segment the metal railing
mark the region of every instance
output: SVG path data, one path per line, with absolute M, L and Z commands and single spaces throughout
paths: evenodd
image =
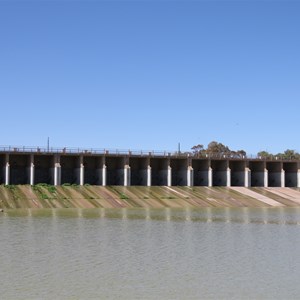
M 174 153 L 171 151 L 149 150 L 135 150 L 115 149 L 99 148 L 101 149 L 89 148 L 62 147 L 64 148 L 48 147 L 50 148 L 35 146 L 0 146 L 0 152 L 11 153 L 41 153 L 48 154 L 46 153 L 52 154 L 56 153 L 65 154 L 94 154 L 103 155 L 107 154 L 116 155 L 121 155 L 144 156 L 170 156 Z M 186 156 L 186 154 L 183 155 Z
M 220 153 L 213 153 L 207 154 L 199 153 L 195 153 L 188 151 L 172 151 L 150 150 L 135 150 L 113 149 L 99 148 L 101 149 L 89 148 L 83 148 L 67 147 L 59 148 L 53 147 L 25 146 L 0 146 L 0 153 L 22 153 L 45 154 L 74 154 L 97 155 L 105 155 L 136 156 L 169 157 L 187 158 L 188 157 L 192 158 L 205 159 L 216 159 L 220 160 L 224 159 L 241 160 L 250 160 L 273 161 L 300 161 L 300 160 L 294 157 L 284 157 L 272 155 L 267 156 L 249 155 L 244 155 L 229 153 L 222 154 Z

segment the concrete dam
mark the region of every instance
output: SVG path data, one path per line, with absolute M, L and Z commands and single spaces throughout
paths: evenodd
M 2 147 L 0 151 L 0 184 L 7 185 L 35 185 L 42 183 L 57 186 L 66 184 L 106 186 L 176 186 L 237 187 L 300 187 L 300 160 L 291 160 L 252 158 L 243 157 L 237 158 L 221 156 L 205 157 L 197 157 L 190 154 L 154 153 L 113 152 L 105 151 L 58 149 L 22 148 Z

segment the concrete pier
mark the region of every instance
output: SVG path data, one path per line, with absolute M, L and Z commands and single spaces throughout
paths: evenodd
M 80 179 L 79 182 L 80 180 L 79 184 L 82 186 L 83 186 L 85 182 L 84 179 L 85 175 L 84 177 L 85 173 L 85 167 L 83 163 L 81 163 L 80 166 L 80 176 L 79 174 Z
M 190 186 L 194 186 L 194 171 L 192 167 L 190 166 L 188 166 L 187 173 L 187 186 L 192 187 Z
M 231 186 L 231 169 L 229 168 L 227 168 L 226 175 L 226 186 L 229 187 Z
M 55 186 L 60 185 L 61 185 L 61 167 L 60 163 L 55 163 L 54 170 L 54 184 Z
M 244 185 L 246 187 L 251 187 L 251 171 L 247 166 L 245 169 Z
M 7 161 L 5 168 L 5 185 L 9 185 L 10 183 L 10 165 Z
M 131 184 L 131 170 L 129 165 L 125 165 L 124 170 L 124 186 L 130 186 Z
M 266 169 L 264 169 L 264 187 L 268 187 L 268 181 L 269 183 L 268 178 L 268 170 Z
M 209 166 L 208 173 L 208 187 L 212 187 L 213 185 L 213 169 L 210 167 Z
M 211 158 L 176 155 L 166 154 L 159 156 L 155 156 L 150 153 L 138 155 L 126 154 L 110 155 L 109 153 L 95 154 L 91 152 L 78 153 L 68 153 L 64 151 L 60 153 L 43 153 L 39 151 L 27 153 L 28 152 L 14 150 L 9 152 L 0 152 L 0 184 L 28 184 L 32 185 L 41 183 L 57 185 L 68 184 L 75 184 L 82 185 L 86 184 L 104 186 L 108 185 L 133 186 L 211 186 L 268 187 L 300 187 L 300 161 L 272 159 L 268 160 L 240 158 Z
M 102 186 L 106 186 L 107 184 L 107 169 L 106 165 L 103 165 L 102 170 Z
M 172 169 L 168 164 L 167 175 L 167 186 L 172 186 Z
M 152 178 L 151 175 L 152 177 L 151 172 L 151 167 L 149 164 L 147 167 L 147 186 L 151 186 L 152 185 L 151 178 Z
M 34 161 L 34 157 L 35 156 L 31 155 L 30 160 L 30 185 L 34 185 L 35 183 L 35 168 Z

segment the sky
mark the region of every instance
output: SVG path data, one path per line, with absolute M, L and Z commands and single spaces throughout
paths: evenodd
M 274 154 L 289 149 L 300 151 L 300 1 L 225 1 L 188 1 L 157 0 L 151 1 L 70 1 L 28 1 L 0 0 L 0 104 L 1 118 L 0 145 L 37 146 L 46 147 L 49 136 L 50 147 L 72 147 L 106 149 L 160 150 L 177 151 L 179 142 L 182 151 L 189 151 L 193 145 L 202 144 L 206 147 L 209 142 L 216 141 L 224 144 L 233 150 L 244 149 L 249 155 L 264 150 Z

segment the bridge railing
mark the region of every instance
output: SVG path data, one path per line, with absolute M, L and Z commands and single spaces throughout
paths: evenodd
M 172 151 L 148 150 L 133 150 L 101 148 L 99 149 L 92 148 L 88 148 L 62 147 L 64 148 L 48 147 L 50 148 L 35 146 L 0 146 L 0 152 L 11 153 L 47 153 L 51 154 L 55 153 L 66 154 L 100 154 L 122 155 L 145 156 L 172 156 Z
M 92 148 L 84 148 L 66 147 L 60 148 L 52 147 L 46 148 L 48 147 L 30 146 L 0 146 L 0 153 L 32 153 L 37 154 L 41 153 L 46 154 L 75 154 L 98 155 L 118 155 L 135 156 L 142 157 L 140 156 L 161 157 L 189 158 L 208 159 L 216 159 L 220 160 L 222 159 L 243 160 L 247 159 L 248 160 L 276 161 L 299 161 L 299 159 L 292 157 L 286 157 L 271 155 L 267 156 L 249 155 L 243 155 L 235 153 L 236 154 L 230 153 L 226 154 L 214 153 L 205 154 L 201 153 L 195 153 L 188 151 L 172 151 L 150 150 L 136 150 L 114 149 L 110 149 L 102 148 L 98 149 Z

